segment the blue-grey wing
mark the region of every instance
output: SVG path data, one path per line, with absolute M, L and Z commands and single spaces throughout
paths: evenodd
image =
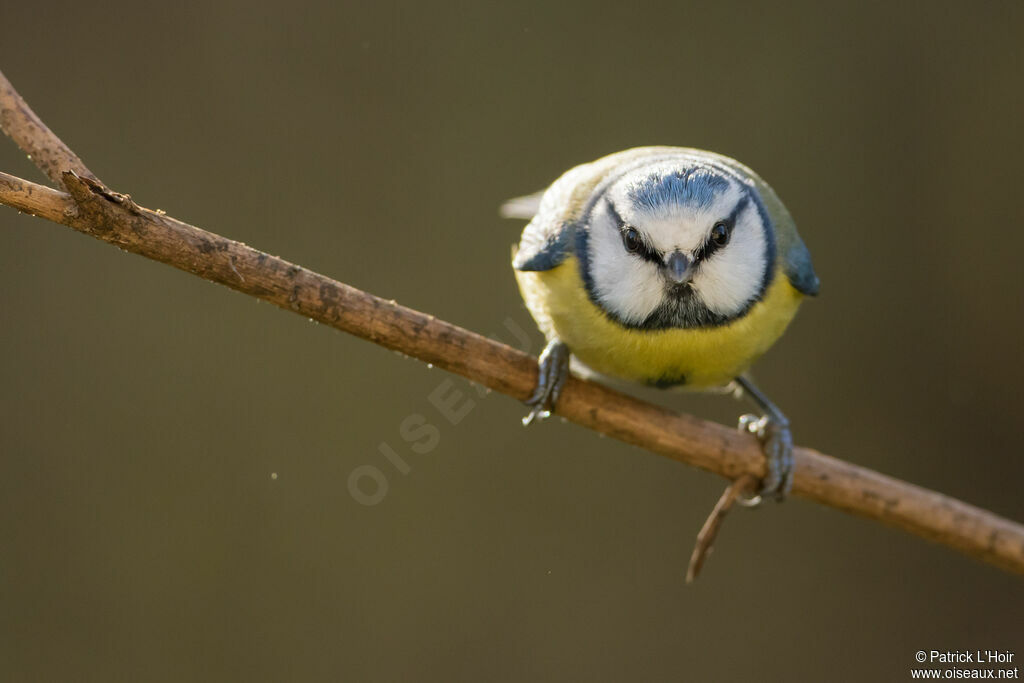
M 793 238 L 786 249 L 782 254 L 784 271 L 792 286 L 806 296 L 815 296 L 819 293 L 820 281 L 814 270 L 813 265 L 809 251 L 800 238 L 794 231 Z
M 762 196 L 774 223 L 777 245 L 777 252 L 782 262 L 783 271 L 794 288 L 806 296 L 815 296 L 819 293 L 820 285 L 819 279 L 815 272 L 809 250 L 802 240 L 790 215 L 769 187 L 767 193 L 762 190 Z
M 571 225 L 568 208 L 572 185 L 570 172 L 557 181 L 547 191 L 510 200 L 501 207 L 502 216 L 531 219 L 523 231 L 518 248 L 513 259 L 513 268 L 522 271 L 542 271 L 549 270 L 561 264 L 571 251 L 574 231 Z
M 524 230 L 516 253 L 513 260 L 513 268 L 522 271 L 546 271 L 558 266 L 566 259 L 572 248 L 572 228 L 555 217 L 540 213 L 534 217 Z

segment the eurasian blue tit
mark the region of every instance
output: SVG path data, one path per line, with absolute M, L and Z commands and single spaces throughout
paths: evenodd
M 672 147 L 643 147 L 620 152 L 569 170 L 541 194 L 509 201 L 503 208 L 505 216 L 531 219 L 514 254 L 513 265 L 522 297 L 548 342 L 540 358 L 540 375 L 524 424 L 550 413 L 568 376 L 570 355 L 575 369 L 656 386 L 701 389 L 729 387 L 758 406 L 764 417 L 741 419 L 741 426 L 762 438 L 768 469 L 760 493 L 782 499 L 792 482 L 792 439 L 787 418 L 743 373 L 782 335 L 804 297 L 818 294 L 819 280 L 792 218 L 773 190 L 753 170 L 730 158 L 709 151 Z

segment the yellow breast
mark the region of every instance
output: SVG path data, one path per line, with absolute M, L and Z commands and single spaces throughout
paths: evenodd
M 608 318 L 590 299 L 586 292 L 575 257 L 571 256 L 552 270 L 534 272 L 515 271 L 523 298 L 542 331 L 548 336 L 561 339 L 578 359 L 596 372 L 638 382 L 663 385 L 684 382 L 685 387 L 704 388 L 724 385 L 743 372 L 779 338 L 795 314 L 802 297 L 781 271 L 776 274 L 764 297 L 742 317 L 724 326 L 693 329 L 641 330 L 626 328 Z

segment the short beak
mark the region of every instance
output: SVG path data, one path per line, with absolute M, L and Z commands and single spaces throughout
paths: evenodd
M 682 284 L 691 280 L 691 265 L 689 260 L 686 255 L 678 251 L 674 251 L 667 259 L 665 263 L 666 276 L 672 281 L 678 284 Z

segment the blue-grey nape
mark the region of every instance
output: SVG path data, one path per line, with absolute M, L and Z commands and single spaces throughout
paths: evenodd
M 652 173 L 628 189 L 628 198 L 639 209 L 653 213 L 670 206 L 704 209 L 710 206 L 718 194 L 729 189 L 730 183 L 721 173 L 711 167 L 697 166 L 692 168 L 666 173 Z

